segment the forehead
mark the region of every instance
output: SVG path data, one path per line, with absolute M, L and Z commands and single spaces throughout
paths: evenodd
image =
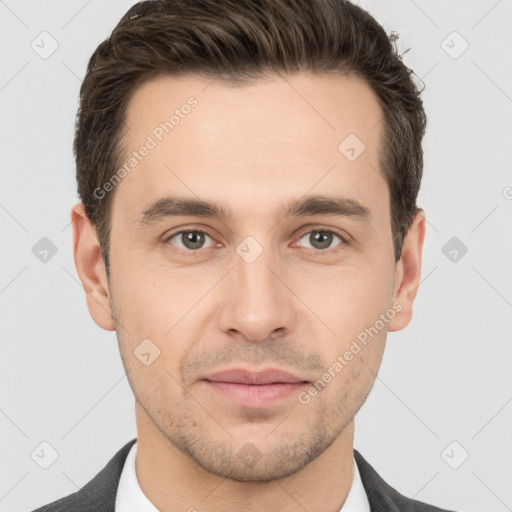
M 356 76 L 330 76 L 302 73 L 293 75 L 277 75 L 249 85 L 234 86 L 217 79 L 213 80 L 195 75 L 177 77 L 163 76 L 149 81 L 136 90 L 127 106 L 124 166 L 123 180 L 117 185 L 114 204 L 133 220 L 147 204 L 169 194 L 207 199 L 228 198 L 234 209 L 248 215 L 261 214 L 262 207 L 275 203 L 283 197 L 299 197 L 313 189 L 314 193 L 337 192 L 367 204 L 374 202 L 376 195 L 387 201 L 387 187 L 379 171 L 379 160 L 382 112 L 375 94 L 366 82 Z

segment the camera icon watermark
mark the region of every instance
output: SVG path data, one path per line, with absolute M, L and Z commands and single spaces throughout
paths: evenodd
M 31 458 L 43 469 L 47 469 L 59 458 L 59 454 L 55 448 L 51 444 L 46 441 L 42 441 L 31 453 Z
M 364 143 L 355 134 L 351 133 L 339 144 L 338 149 L 349 161 L 353 162 L 365 151 L 366 147 Z
M 442 253 L 453 263 L 458 263 L 465 255 L 468 251 L 468 247 L 457 237 L 452 237 L 441 249 Z
M 241 460 L 244 465 L 248 467 L 252 467 L 259 461 L 262 456 L 261 452 L 252 442 L 247 442 L 238 452 L 236 456 L 240 460 Z
M 38 54 L 41 59 L 47 59 L 58 49 L 59 45 L 56 39 L 52 35 L 45 31 L 42 31 L 31 43 L 31 47 L 34 52 Z
M 453 469 L 457 469 L 462 466 L 469 457 L 469 453 L 461 444 L 456 441 L 452 441 L 441 453 L 441 457 L 448 466 Z
M 149 339 L 145 339 L 135 348 L 134 353 L 135 357 L 143 364 L 147 366 L 151 365 L 160 355 L 160 350 L 156 344 Z
M 441 48 L 453 59 L 457 59 L 469 48 L 469 44 L 465 38 L 457 31 L 452 31 L 441 43 Z
M 51 240 L 46 237 L 42 237 L 32 248 L 32 252 L 42 263 L 46 263 L 50 261 L 55 255 L 58 251 L 57 247 Z
M 248 236 L 237 246 L 236 251 L 239 256 L 247 263 L 252 263 L 263 253 L 263 248 L 252 236 Z

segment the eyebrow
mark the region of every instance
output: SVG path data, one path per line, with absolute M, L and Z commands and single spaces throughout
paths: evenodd
M 233 217 L 231 210 L 223 205 L 210 201 L 192 198 L 168 196 L 157 200 L 151 204 L 139 214 L 137 223 L 141 225 L 150 225 L 169 218 L 184 216 L 189 216 L 227 220 Z M 332 216 L 352 217 L 362 221 L 368 221 L 370 216 L 370 210 L 359 202 L 350 198 L 320 195 L 316 195 L 297 199 L 282 204 L 276 213 L 276 218 L 282 218 L 323 215 Z

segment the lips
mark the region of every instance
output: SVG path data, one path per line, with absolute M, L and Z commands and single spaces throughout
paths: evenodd
M 306 383 L 308 381 L 300 377 L 279 369 L 268 369 L 258 372 L 252 372 L 242 369 L 236 368 L 217 372 L 203 376 L 200 380 L 206 380 L 212 382 L 220 382 L 237 384 L 256 385 L 265 385 L 281 383 Z
M 274 368 L 269 368 L 262 371 L 256 372 L 240 368 L 234 368 L 202 376 L 198 383 L 206 389 L 210 396 L 228 403 L 237 407 L 256 408 L 269 407 L 286 399 L 291 399 L 293 395 L 310 385 L 309 381 L 280 369 Z
M 211 396 L 238 407 L 253 408 L 269 407 L 291 397 L 302 390 L 306 386 L 310 386 L 309 382 L 301 377 L 277 368 L 269 368 L 257 372 L 239 368 L 235 368 L 204 375 L 199 379 L 199 383 L 204 386 L 208 393 L 213 393 Z

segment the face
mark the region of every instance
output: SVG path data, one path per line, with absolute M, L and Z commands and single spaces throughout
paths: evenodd
M 352 421 L 372 387 L 383 353 L 387 331 L 403 327 L 406 314 L 397 291 L 405 273 L 394 261 L 388 187 L 379 170 L 382 110 L 368 84 L 355 77 L 323 77 L 300 74 L 237 87 L 195 76 L 158 78 L 145 84 L 133 95 L 127 110 L 126 160 L 137 159 L 114 189 L 110 254 L 111 275 L 106 295 L 116 325 L 111 325 L 91 300 L 91 312 L 101 327 L 116 329 L 122 359 L 141 414 L 179 450 L 209 472 L 240 481 L 277 479 L 297 472 L 329 448 Z

